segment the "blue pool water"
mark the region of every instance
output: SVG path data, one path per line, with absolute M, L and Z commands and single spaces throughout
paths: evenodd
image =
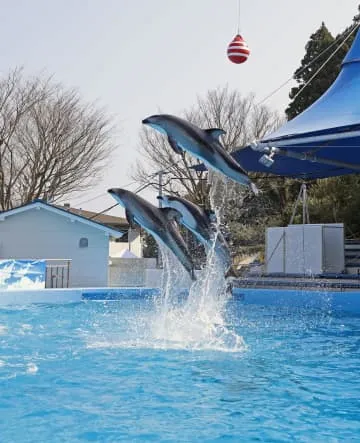
M 213 341 L 207 347 L 202 337 L 197 344 L 194 338 L 199 332 L 193 324 L 179 326 L 166 337 L 167 326 L 157 329 L 154 298 L 131 297 L 116 301 L 92 301 L 63 305 L 42 304 L 1 308 L 0 315 L 0 442 L 133 442 L 190 442 L 245 441 L 288 442 L 300 441 L 333 442 L 360 441 L 360 352 L 360 315 L 321 309 L 308 309 L 245 304 L 237 298 L 227 302 L 225 315 L 226 341 Z M 186 327 L 192 339 L 187 342 Z

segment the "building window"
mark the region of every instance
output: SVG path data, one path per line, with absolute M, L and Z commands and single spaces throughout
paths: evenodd
M 79 242 L 79 247 L 82 248 L 87 248 L 88 246 L 88 238 L 81 238 Z

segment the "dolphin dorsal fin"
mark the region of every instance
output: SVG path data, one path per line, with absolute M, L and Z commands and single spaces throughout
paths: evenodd
M 225 134 L 227 133 L 223 130 L 219 128 L 209 128 L 211 129 L 206 129 L 205 131 L 207 134 L 208 135 L 215 140 L 218 141 L 220 136 Z
M 160 210 L 168 221 L 171 221 L 176 220 L 178 223 L 182 216 L 181 213 L 177 210 L 173 208 L 165 207 L 167 208 L 160 208 Z
M 125 211 L 127 221 L 128 221 L 130 228 L 134 229 L 137 225 L 137 223 L 136 223 L 133 215 L 127 208 Z
M 169 136 L 168 139 L 168 141 L 172 149 L 178 154 L 182 154 L 183 152 L 182 148 L 180 147 L 175 139 Z

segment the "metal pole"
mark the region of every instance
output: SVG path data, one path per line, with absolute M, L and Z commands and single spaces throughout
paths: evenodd
M 306 192 L 306 214 L 307 224 L 310 224 L 309 210 L 308 205 L 308 197 Z
M 294 206 L 291 218 L 289 224 L 292 225 L 296 214 L 298 204 L 302 197 L 302 187 L 301 187 L 295 203 Z
M 307 194 L 307 190 L 306 185 L 304 182 L 302 185 L 302 193 L 303 211 L 303 224 L 306 224 L 306 210 Z
M 67 288 L 69 287 L 70 273 L 70 260 L 68 260 L 67 263 Z
M 163 171 L 159 171 L 158 176 L 158 193 L 159 197 L 162 197 L 163 193 Z M 159 208 L 162 208 L 162 202 L 161 198 L 159 199 L 158 200 L 159 204 Z
M 162 197 L 163 193 L 163 171 L 159 171 L 158 174 L 158 196 L 161 197 Z M 162 260 L 160 248 L 158 245 L 157 260 L 157 267 L 160 268 L 162 264 Z M 160 198 L 159 197 L 158 202 L 159 208 L 162 208 L 162 199 Z

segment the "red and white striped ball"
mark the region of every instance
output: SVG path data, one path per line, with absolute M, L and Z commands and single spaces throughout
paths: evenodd
M 244 63 L 248 58 L 250 54 L 250 51 L 246 43 L 242 37 L 238 33 L 230 43 L 227 50 L 227 55 L 230 61 L 234 63 L 239 64 Z

